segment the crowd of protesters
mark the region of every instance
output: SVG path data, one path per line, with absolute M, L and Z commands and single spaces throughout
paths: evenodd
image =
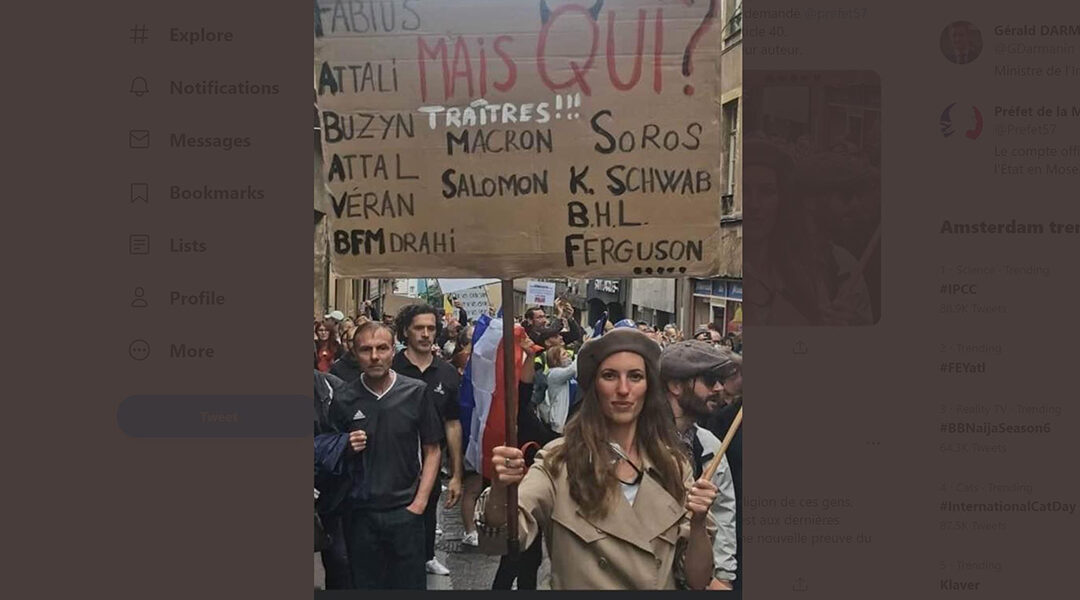
M 737 433 L 711 479 L 702 477 L 742 405 L 741 335 L 724 335 L 715 325 L 701 325 L 688 340 L 677 327 L 601 317 L 591 328 L 582 327 L 571 304 L 559 300 L 550 315 L 541 307 L 528 308 L 518 324 L 522 362 L 518 384 L 517 447 L 498 446 L 491 451 L 491 479 L 465 460 L 459 395 L 471 356 L 475 325 L 458 302 L 449 311 L 415 303 L 392 315 L 381 315 L 369 304 L 354 318 L 335 310 L 314 322 L 316 547 L 326 572 L 325 589 L 425 589 L 428 574 L 451 574 L 435 555 L 438 507 L 461 510 L 465 528 L 462 547 L 480 548 L 484 538 L 506 537 L 506 487 L 518 485 L 519 556 L 503 555 L 491 589 L 535 589 L 545 553 L 551 565 L 551 589 L 732 589 L 741 586 L 741 433 Z

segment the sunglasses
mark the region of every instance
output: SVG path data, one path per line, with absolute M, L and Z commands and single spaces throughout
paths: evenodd
M 635 478 L 631 481 L 618 480 L 622 483 L 631 486 L 640 484 L 644 476 L 643 471 L 635 465 L 623 451 L 619 445 L 609 441 L 609 446 L 615 456 L 610 463 L 614 466 L 621 461 L 625 461 L 636 473 Z
M 716 368 L 709 371 L 703 372 L 698 376 L 707 387 L 710 388 L 714 387 L 718 384 L 722 384 L 730 375 L 724 368 Z

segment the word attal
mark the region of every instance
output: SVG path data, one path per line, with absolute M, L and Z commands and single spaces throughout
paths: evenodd
M 401 154 L 395 153 L 393 157 L 394 170 L 392 176 L 389 167 L 389 161 L 386 155 L 380 154 L 351 154 L 341 155 L 334 153 L 331 159 L 328 171 L 328 180 L 332 181 L 336 178 L 341 181 L 360 179 L 376 178 L 386 180 L 412 180 L 419 179 L 419 175 L 410 174 L 403 170 Z

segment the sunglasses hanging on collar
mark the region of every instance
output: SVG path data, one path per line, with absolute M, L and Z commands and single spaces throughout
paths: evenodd
M 608 442 L 610 448 L 615 456 L 611 461 L 612 466 L 623 460 L 630 465 L 636 473 L 635 478 L 631 481 L 626 481 L 619 479 L 621 483 L 632 486 L 640 484 L 644 476 L 644 472 L 636 465 L 632 461 L 624 452 L 619 444 L 612 442 Z

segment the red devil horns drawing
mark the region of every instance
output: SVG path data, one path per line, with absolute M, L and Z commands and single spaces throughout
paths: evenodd
M 541 0 L 540 5 L 540 11 L 541 23 L 545 24 L 548 22 L 551 12 L 547 4 L 546 0 Z M 594 21 L 598 21 L 599 14 L 603 6 L 603 0 L 597 0 L 588 11 L 588 12 Z

